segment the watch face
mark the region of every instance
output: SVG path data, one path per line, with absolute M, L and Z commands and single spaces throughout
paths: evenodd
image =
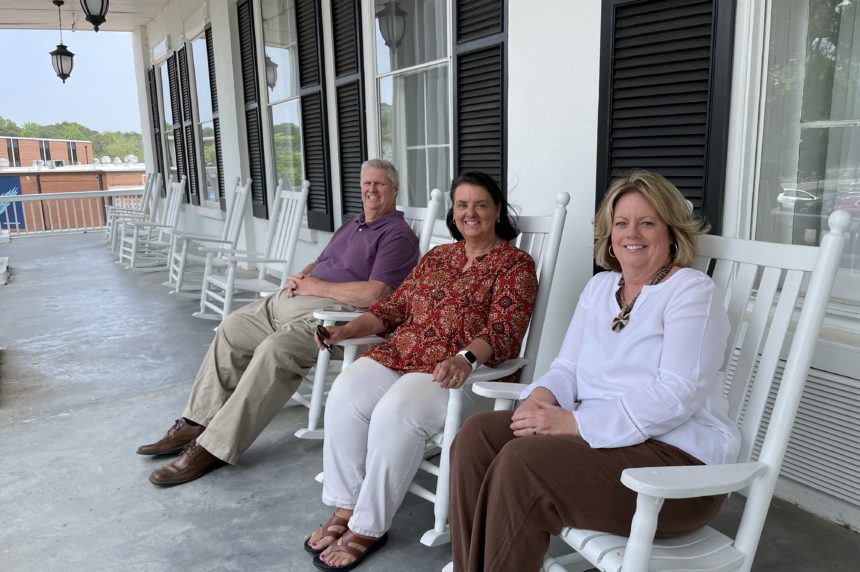
M 470 351 L 466 351 L 462 354 L 470 364 L 474 364 L 475 363 L 477 359 L 475 355 Z

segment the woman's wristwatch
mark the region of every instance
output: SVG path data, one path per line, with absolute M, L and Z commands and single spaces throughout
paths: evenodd
M 467 349 L 462 349 L 457 355 L 463 356 L 466 361 L 468 362 L 471 368 L 473 372 L 478 366 L 478 361 L 476 356 L 472 352 Z

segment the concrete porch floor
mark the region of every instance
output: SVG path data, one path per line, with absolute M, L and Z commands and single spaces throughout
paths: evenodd
M 330 512 L 320 501 L 320 486 L 312 478 L 322 469 L 322 441 L 302 441 L 291 435 L 307 421 L 305 408 L 285 407 L 236 467 L 226 467 L 191 483 L 163 490 L 147 482 L 148 473 L 166 460 L 135 455 L 136 446 L 158 439 L 180 413 L 215 323 L 191 318 L 198 301 L 168 295 L 164 273 L 129 272 L 113 262 L 100 233 L 20 239 L 0 246 L 0 257 L 10 257 L 10 281 L 0 291 L 0 571 L 314 570 L 300 543 Z M 764 571 L 856 570 L 860 557 L 860 535 L 776 500 L 770 511 L 754 569 Z M 394 523 L 389 544 L 361 566 L 360 570 L 438 571 L 449 559 L 449 547 L 428 548 L 419 543 L 420 534 L 432 524 L 432 507 L 409 494 Z M 734 531 L 743 499 L 732 497 L 714 525 L 723 531 Z

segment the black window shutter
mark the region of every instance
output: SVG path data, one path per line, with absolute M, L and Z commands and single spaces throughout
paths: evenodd
M 189 204 L 200 205 L 199 184 L 199 162 L 196 150 L 190 81 L 188 70 L 187 54 L 186 47 L 184 46 L 177 51 L 180 93 L 182 101 L 182 128 L 183 134 L 187 183 L 186 188 L 186 194 Z
M 310 228 L 329 231 L 333 230 L 333 210 L 331 206 L 331 187 L 329 171 L 329 156 L 324 83 L 322 36 L 319 0 L 296 0 L 297 32 L 298 37 L 299 89 L 302 120 L 302 140 L 305 176 L 310 183 L 310 191 L 307 203 L 307 212 L 308 224 Z
M 157 73 L 154 65 L 148 69 L 148 87 L 149 91 L 151 120 L 153 129 L 154 157 L 156 172 L 160 173 L 164 176 L 163 149 L 162 148 L 162 127 L 159 110 L 158 101 L 158 89 L 156 81 Z M 165 196 L 165 185 L 163 184 L 160 190 L 162 196 Z M 164 177 L 161 181 L 164 183 Z
M 361 63 L 361 11 L 360 0 L 332 0 L 335 72 L 335 85 L 337 105 L 339 154 L 342 207 L 342 214 L 346 216 L 357 215 L 363 212 L 360 187 L 360 166 L 367 158 L 367 151 L 363 77 Z
M 177 173 L 177 180 L 181 179 L 181 175 L 186 174 L 186 165 L 183 140 L 181 99 L 179 91 L 179 84 L 177 70 L 177 54 L 175 53 L 167 59 L 168 67 L 168 74 L 169 88 L 173 118 L 172 119 L 172 126 Z
M 480 170 L 493 177 L 502 189 L 506 190 L 507 145 L 506 112 L 506 4 L 504 0 L 457 0 L 455 11 L 456 44 L 454 58 L 454 135 L 455 175 L 470 170 Z
M 226 197 L 224 185 L 223 160 L 223 155 L 221 145 L 220 131 L 215 64 L 214 45 L 211 26 L 205 27 L 205 36 L 207 53 L 209 80 L 213 117 L 214 138 L 218 183 L 218 193 L 220 206 L 221 210 L 226 210 Z
M 252 179 L 252 205 L 254 216 L 260 218 L 268 218 L 268 206 L 265 173 L 258 75 L 256 61 L 256 49 L 252 0 L 244 0 L 237 3 L 239 36 L 242 68 L 243 90 L 250 175 Z
M 640 168 L 658 172 L 671 180 L 693 204 L 696 214 L 707 219 L 714 233 L 720 233 L 728 127 L 734 7 L 731 0 L 603 0 L 601 66 L 598 139 L 597 192 L 598 205 L 612 179 Z

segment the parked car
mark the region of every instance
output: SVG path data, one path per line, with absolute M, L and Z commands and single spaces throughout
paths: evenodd
M 786 210 L 794 210 L 798 202 L 821 200 L 810 192 L 797 189 L 786 188 L 777 196 L 777 201 L 782 208 Z

